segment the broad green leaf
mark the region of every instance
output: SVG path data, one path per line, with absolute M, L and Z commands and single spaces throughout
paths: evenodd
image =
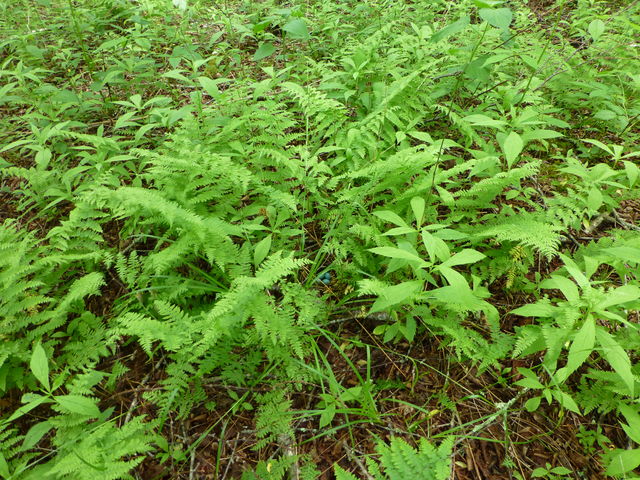
M 415 317 L 412 315 L 407 316 L 405 325 L 401 327 L 401 329 L 406 339 L 410 342 L 414 340 L 417 329 L 417 323 Z
M 411 233 L 416 233 L 416 229 L 409 227 L 396 227 L 389 230 L 382 235 L 389 236 L 403 235 Z
M 496 63 L 500 63 L 514 56 L 515 55 L 511 52 L 508 52 L 504 53 L 500 53 L 493 55 L 487 56 L 484 60 L 482 64 L 482 68 Z
M 598 40 L 605 31 L 605 25 L 603 21 L 599 19 L 596 19 L 591 22 L 588 27 L 588 31 L 592 38 L 593 38 L 594 42 Z
M 0 424 L 5 423 L 9 423 L 27 413 L 40 405 L 44 403 L 49 403 L 52 401 L 49 397 L 37 394 L 31 393 L 23 395 L 21 401 L 26 404 L 20 407 L 13 412 L 12 415 L 5 420 L 0 420 Z
M 39 343 L 34 346 L 30 362 L 30 369 L 36 378 L 45 388 L 48 392 L 50 389 L 48 360 L 45 352 L 41 344 Z
M 595 273 L 598 269 L 602 262 L 602 261 L 596 258 L 589 256 L 583 256 L 583 260 L 585 264 L 585 274 L 587 278 L 591 278 Z
M 540 283 L 540 288 L 547 289 L 557 289 L 561 291 L 567 300 L 572 301 L 577 301 L 580 297 L 578 288 L 574 282 L 567 278 L 559 275 L 552 275 L 550 278 L 546 279 Z
M 523 367 L 518 367 L 517 371 L 518 373 L 526 378 L 531 379 L 538 380 L 538 377 L 531 369 Z
M 637 449 L 625 450 L 617 449 L 614 454 L 611 458 L 608 466 L 605 473 L 610 476 L 619 476 L 631 471 L 640 466 L 640 448 L 635 448 Z
M 483 301 L 475 296 L 472 290 L 467 286 L 462 289 L 460 285 L 443 287 L 426 292 L 431 296 L 453 310 L 476 312 L 481 310 L 486 306 L 486 302 Z
M 388 210 L 380 211 L 373 212 L 374 215 L 388 223 L 392 223 L 398 226 L 403 227 L 408 227 L 407 223 L 403 220 L 400 216 L 393 212 Z
M 569 350 L 566 366 L 560 369 L 556 372 L 555 377 L 558 382 L 563 382 L 576 370 L 585 362 L 593 350 L 595 345 L 595 321 L 593 317 L 589 315 L 582 327 L 576 334 Z
M 135 111 L 131 111 L 124 114 L 118 118 L 114 125 L 114 130 L 134 126 L 139 126 L 139 123 L 130 120 L 133 116 L 139 113 Z
M 471 290 L 469 286 L 466 278 L 459 272 L 451 268 L 446 266 L 440 265 L 437 270 L 442 274 L 451 287 L 458 288 L 462 291 Z
M 508 29 L 513 19 L 513 15 L 511 9 L 507 8 L 501 8 L 495 9 L 487 8 L 483 8 L 478 11 L 479 16 L 484 20 L 494 27 L 504 30 Z
M 388 325 L 384 332 L 383 341 L 384 343 L 388 343 L 392 341 L 396 336 L 399 331 L 398 324 L 393 323 L 395 324 L 389 325 Z
M 640 414 L 638 411 L 638 407 L 633 408 L 628 405 L 624 404 L 620 404 L 618 408 L 623 415 L 624 415 L 628 425 L 621 424 L 623 428 L 629 437 L 636 443 L 640 444 Z
M 287 32 L 290 38 L 302 40 L 306 40 L 310 38 L 308 31 L 307 26 L 304 20 L 299 18 L 288 21 L 283 27 L 282 26 L 283 31 Z
M 438 237 L 430 233 L 425 229 L 423 229 L 421 234 L 424 246 L 432 262 L 439 261 L 443 262 L 450 258 L 450 251 L 445 241 Z
M 436 189 L 440 198 L 445 206 L 452 207 L 455 205 L 456 201 L 455 197 L 447 189 L 440 186 L 436 186 Z
M 160 76 L 163 78 L 168 78 L 176 80 L 183 82 L 188 85 L 193 85 L 193 81 L 187 77 L 181 74 L 181 70 L 177 69 L 176 69 L 165 72 Z
M 101 414 L 93 399 L 77 395 L 61 395 L 59 396 L 54 396 L 55 401 L 64 409 L 72 413 L 76 413 L 96 418 Z
M 558 254 L 564 263 L 565 267 L 570 274 L 581 288 L 585 289 L 590 286 L 589 281 L 580 268 L 572 259 L 562 254 Z
M 259 242 L 256 245 L 254 249 L 254 265 L 256 266 L 260 265 L 267 256 L 271 248 L 272 242 L 272 235 L 270 234 Z
M 45 421 L 36 424 L 31 427 L 27 433 L 20 448 L 22 450 L 29 450 L 39 442 L 42 438 L 45 435 L 54 427 L 49 421 Z
M 528 412 L 532 412 L 538 409 L 542 399 L 542 396 L 536 396 L 531 398 L 525 402 L 524 407 Z
M 633 162 L 624 160 L 626 174 L 629 181 L 630 186 L 634 186 L 636 183 L 640 174 L 640 168 Z
M 522 134 L 522 140 L 526 143 L 530 141 L 537 140 L 543 140 L 561 137 L 565 135 L 561 133 L 553 130 L 539 129 L 537 130 L 529 131 Z
M 431 36 L 430 41 L 432 42 L 438 42 L 465 29 L 469 25 L 470 21 L 470 16 L 464 16 L 455 22 L 448 25 L 443 28 Z
M 413 197 L 411 200 L 411 205 L 414 216 L 418 228 L 420 227 L 423 219 L 425 207 L 425 202 L 424 198 L 420 197 Z
M 208 95 L 213 98 L 218 98 L 220 93 L 217 84 L 220 82 L 207 77 L 202 76 L 198 78 L 199 83 Z
M 559 359 L 565 344 L 569 340 L 570 330 L 565 328 L 559 328 L 552 325 L 543 325 L 541 334 L 545 339 L 545 345 L 547 349 L 543 359 L 543 364 L 548 371 L 552 373 L 556 371 L 557 367 L 557 363 Z
M 470 264 L 475 263 L 485 258 L 486 256 L 476 250 L 472 249 L 464 249 L 457 253 L 447 260 L 441 264 L 442 267 L 450 267 L 460 265 Z
M 511 311 L 510 313 L 521 316 L 530 317 L 552 317 L 556 315 L 558 308 L 548 303 L 535 303 L 531 304 L 527 304 Z
M 422 289 L 422 282 L 410 281 L 408 282 L 403 282 L 397 285 L 387 287 L 380 293 L 378 298 L 372 306 L 370 312 L 373 313 L 383 311 L 392 306 L 397 305 L 412 297 Z
M 325 406 L 320 416 L 319 421 L 319 427 L 322 428 L 330 424 L 335 416 L 336 410 L 335 404 L 332 403 Z
M 377 247 L 367 250 L 371 252 L 386 257 L 400 259 L 417 262 L 424 264 L 424 260 L 418 256 L 408 251 L 393 247 Z
M 517 158 L 523 150 L 524 144 L 522 139 L 518 133 L 512 131 L 506 138 L 502 146 L 505 156 L 506 161 L 509 168 L 511 167 Z
M 567 393 L 560 390 L 553 390 L 552 393 L 553 396 L 560 405 L 564 408 L 580 415 L 581 413 L 579 408 L 574 399 Z
M 9 466 L 6 460 L 2 451 L 0 451 L 0 476 L 5 479 L 7 479 L 11 477 L 11 473 L 9 469 Z
M 607 109 L 601 109 L 597 111 L 596 111 L 593 116 L 598 119 L 605 120 L 613 120 L 617 115 L 614 111 Z
M 133 105 L 134 104 L 137 108 L 141 108 L 142 106 L 142 96 L 139 94 L 135 94 L 131 96 L 130 95 L 129 99 Z
M 425 132 L 415 131 L 410 131 L 406 133 L 412 137 L 416 139 L 429 144 L 433 143 L 433 138 L 429 134 Z
M 592 139 L 583 139 L 583 141 L 594 145 L 600 148 L 608 153 L 613 156 L 614 154 L 610 147 L 598 140 Z
M 589 192 L 587 201 L 587 205 L 589 209 L 595 212 L 599 210 L 603 203 L 603 196 L 601 192 L 598 188 L 592 188 Z
M 270 42 L 264 42 L 259 45 L 256 51 L 253 56 L 253 61 L 259 61 L 271 55 L 276 51 L 276 47 Z
M 516 385 L 532 389 L 543 389 L 544 385 L 540 383 L 537 379 L 529 378 L 523 378 L 513 383 Z
M 472 114 L 462 119 L 473 125 L 494 127 L 498 128 L 504 126 L 507 122 L 500 120 L 496 120 L 488 116 L 480 114 Z
M 619 305 L 634 301 L 640 300 L 640 288 L 634 285 L 624 285 L 607 293 L 601 302 L 596 305 L 596 309 L 600 310 L 604 310 L 611 306 Z
M 501 4 L 504 3 L 504 0 L 473 0 L 474 5 L 479 8 L 491 8 Z
M 618 259 L 623 260 L 626 262 L 631 262 L 640 264 L 640 248 L 628 247 L 612 247 L 604 249 L 604 253 L 605 252 L 609 254 Z
M 531 478 L 533 478 L 546 477 L 548 472 L 546 468 L 540 467 L 538 467 L 531 472 Z
M 356 386 L 347 389 L 340 393 L 339 398 L 340 401 L 345 402 L 357 401 L 361 398 L 362 394 L 363 386 Z
M 635 381 L 633 373 L 631 369 L 631 362 L 627 353 L 603 327 L 596 328 L 596 337 L 598 342 L 602 348 L 600 352 L 614 370 L 622 379 L 628 388 L 631 395 L 634 396 L 634 385 Z

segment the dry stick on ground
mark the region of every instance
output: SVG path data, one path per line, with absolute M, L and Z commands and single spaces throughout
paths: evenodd
M 482 476 L 479 467 L 472 449 L 470 444 L 468 443 L 464 446 L 465 452 L 465 456 L 467 459 L 467 471 L 474 470 L 476 474 L 478 479 L 482 479 Z M 452 471 L 454 471 L 454 462 L 452 462 Z
M 139 401 L 139 391 L 142 390 L 145 385 L 149 380 L 152 373 L 159 368 L 163 360 L 162 357 L 155 365 L 149 373 L 143 378 L 141 382 L 135 390 L 136 392 L 130 406 L 124 421 L 124 424 L 128 423 L 132 418 L 133 412 Z
M 612 223 L 617 223 L 626 229 L 631 230 L 640 231 L 640 226 L 635 225 L 623 219 L 616 210 L 612 210 L 612 214 L 606 213 L 602 213 L 596 217 L 590 226 L 584 231 L 589 235 L 591 234 L 606 220 Z
M 595 232 L 602 223 L 606 220 L 610 220 L 610 216 L 606 213 L 602 213 L 596 217 L 591 223 L 588 228 L 585 229 L 585 234 L 590 235 Z
M 454 447 L 457 447 L 467 437 L 474 436 L 492 424 L 511 407 L 512 407 L 514 403 L 529 390 L 525 388 L 516 394 L 512 399 L 505 403 L 498 404 L 499 408 L 484 421 L 472 429 L 468 434 L 457 437 L 454 443 Z M 455 455 L 458 449 L 456 448 L 452 454 Z
M 285 434 L 281 434 L 278 438 L 278 442 L 282 449 L 284 456 L 293 459 L 293 461 L 289 469 L 289 478 L 292 480 L 300 480 L 300 470 L 294 445 L 295 444 L 294 439 L 291 435 Z
M 232 463 L 233 463 L 234 459 L 235 452 L 239 441 L 241 432 L 238 432 L 234 441 L 234 446 L 229 457 L 225 470 L 221 478 L 223 480 L 225 479 Z
M 341 442 L 344 449 L 350 459 L 355 462 L 358 467 L 362 472 L 366 479 L 367 480 L 376 480 L 369 472 L 365 466 L 362 462 L 354 453 L 347 443 L 343 439 Z
M 640 226 L 631 223 L 624 220 L 616 210 L 613 210 L 612 212 L 616 222 L 618 223 L 627 229 L 631 230 L 640 231 Z
M 190 462 L 189 480 L 194 480 L 195 478 L 195 469 L 196 465 L 195 461 L 196 457 L 196 450 L 195 448 L 191 451 Z

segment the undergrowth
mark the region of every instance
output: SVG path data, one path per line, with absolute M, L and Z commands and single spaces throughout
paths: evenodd
M 639 4 L 583 0 L 547 2 L 543 15 L 534 4 L 493 0 L 412 2 L 311 0 L 303 4 L 233 1 L 95 0 L 1 2 L 0 79 L 0 388 L 4 413 L 0 421 L 0 477 L 7 479 L 225 478 L 234 459 L 221 455 L 232 445 L 224 433 L 233 419 L 248 419 L 253 455 L 241 478 L 454 479 L 473 468 L 458 459 L 465 438 L 476 438 L 492 425 L 537 411 L 551 417 L 581 419 L 580 443 L 594 459 L 591 475 L 632 479 L 640 463 L 639 311 L 640 307 L 640 170 L 637 157 L 640 87 L 637 35 L 640 23 Z M 486 400 L 492 413 L 448 429 L 430 422 L 443 410 L 425 407 L 436 398 L 454 426 L 457 408 L 444 391 L 423 399 L 405 400 L 415 386 L 375 374 L 372 357 L 406 350 L 409 363 L 427 362 L 411 349 L 432 341 L 451 364 L 493 378 L 510 396 L 509 402 L 490 401 L 491 387 L 471 398 Z M 573 471 L 570 457 L 550 465 L 531 460 L 517 467 L 504 458 L 509 478 L 586 478 L 587 471 Z M 332 441 L 343 454 L 320 471 L 321 453 L 307 447 L 318 441 Z M 357 424 L 388 430 L 369 445 L 357 439 Z M 210 419 L 195 436 L 174 433 L 197 416 Z M 583 426 L 606 418 L 614 439 Z M 217 453 L 199 454 L 210 435 L 216 437 Z M 128 406 L 113 400 L 134 393 Z M 410 410 L 420 413 L 420 421 L 408 420 Z M 388 409 L 389 400 L 405 407 Z

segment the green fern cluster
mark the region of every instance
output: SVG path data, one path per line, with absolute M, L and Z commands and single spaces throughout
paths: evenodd
M 292 453 L 299 416 L 336 430 L 378 414 L 368 348 L 366 380 L 345 345 L 362 345 L 361 326 L 333 330 L 333 314 L 347 312 L 340 322 L 365 316 L 385 343 L 436 334 L 453 355 L 486 371 L 508 357 L 544 353 L 542 368 L 576 375 L 583 364 L 576 400 L 584 411 L 610 412 L 637 399 L 638 341 L 635 317 L 639 257 L 637 228 L 617 211 L 625 198 L 633 205 L 640 176 L 635 152 L 625 153 L 637 138 L 638 80 L 621 65 L 633 56 L 622 46 L 633 22 L 612 17 L 600 7 L 578 19 L 584 4 L 558 14 L 581 44 L 579 56 L 566 37 L 547 41 L 549 25 L 539 29 L 527 7 L 497 2 L 308 2 L 284 7 L 271 1 L 224 5 L 196 1 L 174 10 L 170 2 L 109 0 L 99 2 L 76 1 L 35 10 L 27 1 L 0 22 L 12 35 L 0 42 L 1 155 L 0 196 L 21 211 L 0 225 L 0 391 L 24 404 L 0 418 L 0 476 L 4 478 L 128 478 L 153 446 L 173 450 L 151 432 L 188 419 L 194 410 L 220 408 L 210 396 L 214 382 L 233 402 L 219 417 L 254 408 L 256 449 L 263 460 L 242 479 L 319 476 L 308 458 Z M 416 448 L 397 438 L 378 442 L 365 475 L 378 479 L 444 479 L 451 475 L 452 438 L 437 447 L 422 438 Z M 149 421 L 133 412 L 122 420 L 104 405 L 128 367 L 126 353 L 134 348 L 162 371 L 145 377 L 155 384 L 140 396 L 155 418 Z M 504 329 L 503 287 L 517 299 L 533 295 L 539 299 L 512 312 L 535 319 Z M 591 234 L 602 224 L 609 237 L 562 257 L 564 271 L 554 258 L 583 232 Z M 345 386 L 320 337 L 328 339 L 353 371 L 358 384 Z M 532 372 L 528 385 L 550 401 L 570 394 L 539 383 Z M 616 58 L 598 59 L 606 35 Z M 302 391 L 318 408 L 302 407 L 295 395 Z M 203 29 L 195 21 L 201 16 L 220 22 Z M 612 366 L 608 372 L 592 361 L 598 354 Z M 336 466 L 337 479 L 355 479 L 354 475 Z M 566 299 L 542 295 L 539 290 L 561 291 Z M 624 235 L 610 232 L 615 225 L 629 229 Z
M 380 480 L 445 480 L 451 476 L 451 452 L 453 443 L 452 439 L 445 440 L 437 447 L 422 437 L 416 449 L 400 438 L 394 436 L 388 444 L 380 440 L 376 444 L 376 452 L 379 456 L 378 462 L 368 459 L 368 476 Z M 336 480 L 358 480 L 356 476 L 335 465 Z

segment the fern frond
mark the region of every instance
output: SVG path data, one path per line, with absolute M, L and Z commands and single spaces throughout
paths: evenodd
M 550 258 L 557 254 L 560 243 L 562 238 L 560 234 L 561 229 L 558 225 L 548 223 L 535 214 L 531 214 L 524 212 L 520 212 L 520 214 L 511 216 L 499 217 L 489 222 L 485 225 L 474 227 L 472 231 L 477 238 L 493 238 L 499 242 L 512 242 L 533 248 L 548 258 Z

